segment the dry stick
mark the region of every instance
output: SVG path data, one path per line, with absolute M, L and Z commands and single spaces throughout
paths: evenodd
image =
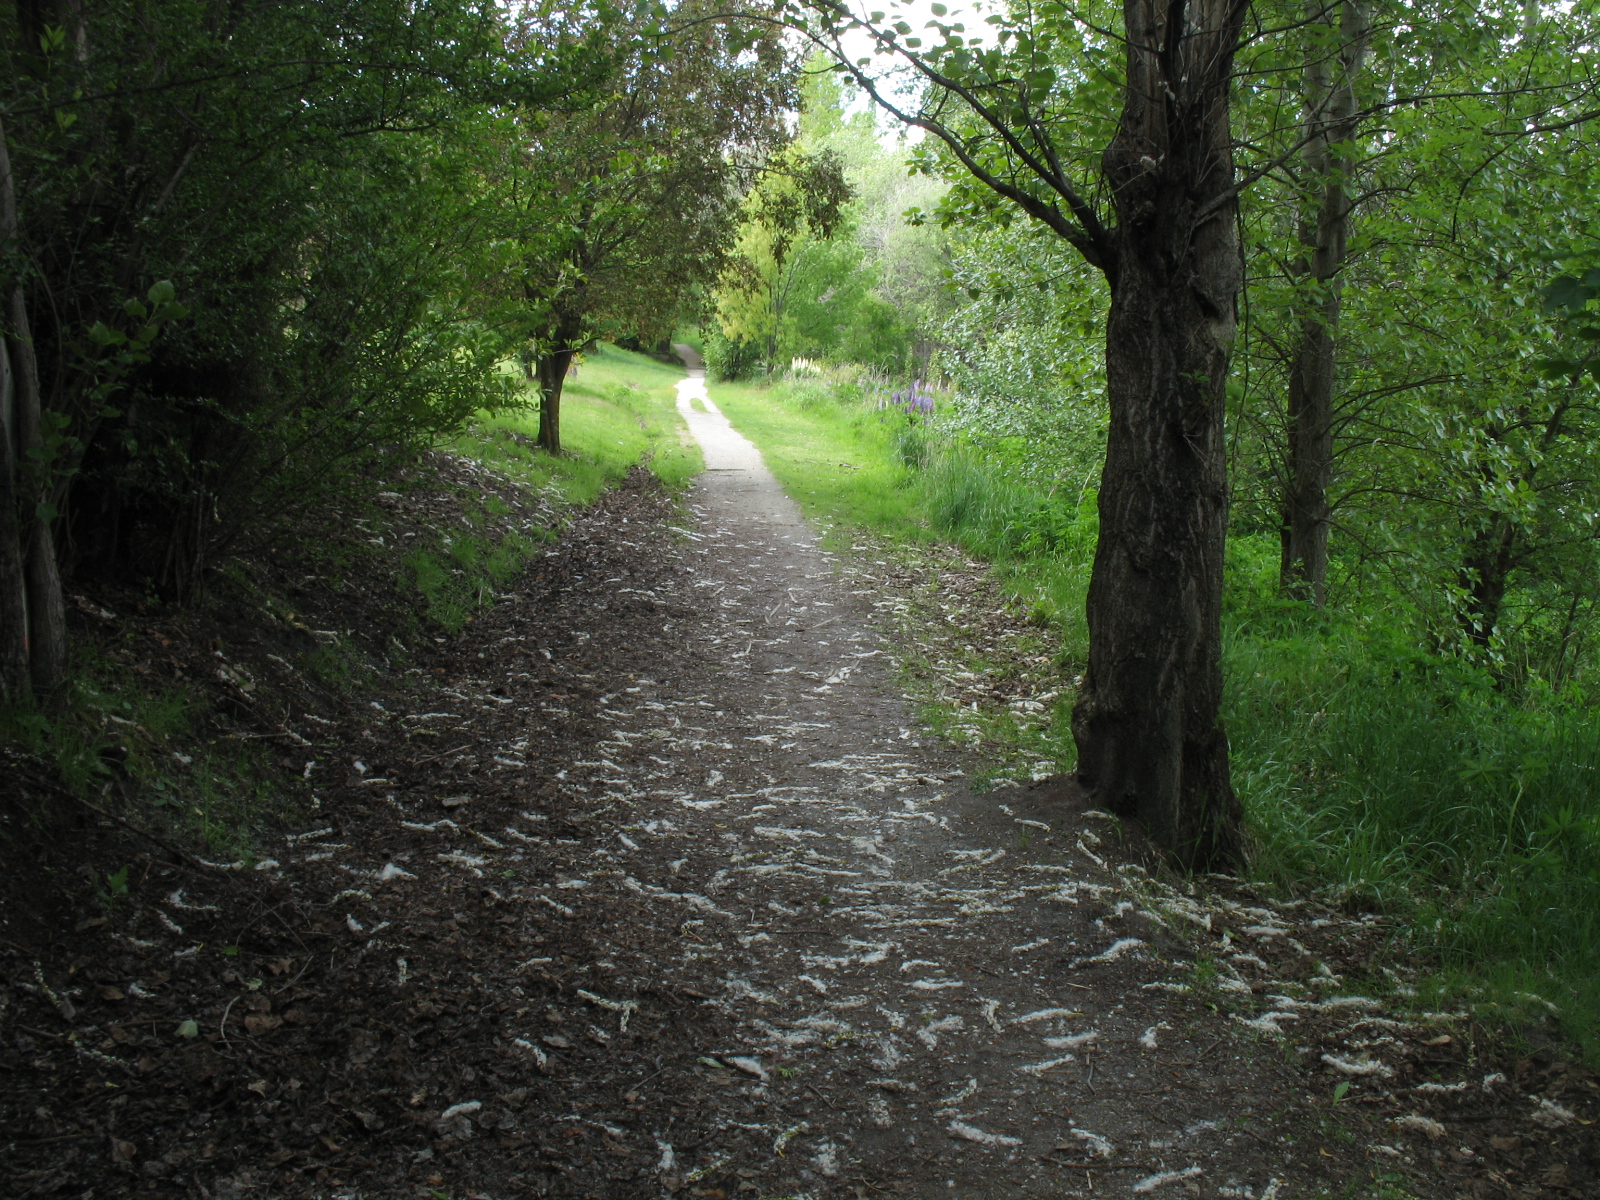
M 654 1073 L 638 1083 L 632 1086 L 631 1090 L 636 1092 L 646 1084 L 662 1074 L 674 1064 L 671 1060 L 666 1065 L 661 1067 Z
M 67 790 L 33 778 L 32 783 L 60 797 L 78 804 L 104 819 L 108 820 L 149 841 L 193 868 L 221 877 L 231 883 L 237 884 L 236 880 L 222 868 L 207 863 L 161 838 Z
M 414 766 L 420 766 L 443 758 L 455 753 L 473 748 L 471 743 L 419 760 L 415 760 L 409 765 Z
M 231 999 L 225 1008 L 219 1023 L 219 1033 L 225 1045 L 232 1051 L 231 1043 L 228 1040 L 225 1029 L 227 1020 L 233 1006 L 239 998 L 237 995 Z
M 832 1110 L 836 1112 L 839 1111 L 826 1096 L 811 1084 L 807 1084 L 807 1089 L 820 1099 Z
M 1162 1060 L 1154 1060 L 1162 1065 L 1175 1068 L 1197 1066 L 1199 1062 L 1204 1061 L 1211 1052 L 1225 1040 L 1219 1038 L 1199 1054 L 1194 1060 L 1186 1062 L 1166 1062 Z

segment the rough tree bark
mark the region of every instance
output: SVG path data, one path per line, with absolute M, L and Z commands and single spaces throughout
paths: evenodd
M 1304 174 L 1311 192 L 1302 211 L 1300 238 L 1305 252 L 1297 268 L 1307 300 L 1289 376 L 1287 407 L 1287 472 L 1282 500 L 1280 588 L 1284 596 L 1325 604 L 1330 510 L 1327 495 L 1332 473 L 1337 330 L 1352 208 L 1350 142 L 1356 132 L 1355 80 L 1360 71 L 1368 37 L 1365 0 L 1347 0 L 1341 5 L 1338 29 L 1334 29 L 1328 0 L 1310 0 L 1309 28 L 1322 36 L 1313 38 L 1306 69 Z
M 1080 781 L 1100 804 L 1138 820 L 1155 841 L 1190 868 L 1232 862 L 1241 857 L 1240 806 L 1231 784 L 1227 740 L 1221 721 L 1221 605 L 1228 498 L 1224 436 L 1224 398 L 1241 281 L 1228 101 L 1232 63 L 1247 5 L 1237 0 L 1124 0 L 1128 72 L 1120 128 L 1101 161 L 1118 219 L 1112 261 L 1104 265 L 1112 290 L 1106 348 L 1110 427 L 1099 501 L 1100 533 L 1088 599 L 1089 663 L 1073 718 Z

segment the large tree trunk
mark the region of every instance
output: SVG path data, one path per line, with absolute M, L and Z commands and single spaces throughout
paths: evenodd
M 1350 142 L 1355 133 L 1355 82 L 1365 52 L 1367 25 L 1364 0 L 1345 0 L 1338 29 L 1334 29 L 1325 0 L 1310 0 L 1309 27 L 1313 33 L 1306 70 L 1306 144 L 1302 158 L 1308 194 L 1302 216 L 1300 238 L 1306 254 L 1297 266 L 1305 299 L 1299 342 L 1290 369 L 1287 410 L 1288 469 L 1284 492 L 1280 587 L 1285 596 L 1325 604 L 1330 511 L 1327 496 L 1332 474 L 1336 337 L 1352 207 L 1350 188 L 1352 169 Z
M 1119 132 L 1102 159 L 1118 218 L 1106 347 L 1110 426 L 1099 501 L 1100 531 L 1088 600 L 1089 664 L 1073 718 L 1079 779 L 1101 805 L 1138 820 L 1153 840 L 1188 868 L 1228 864 L 1241 857 L 1240 806 L 1231 784 L 1227 740 L 1221 721 L 1221 605 L 1228 500 L 1223 402 L 1241 282 L 1228 108 L 1229 77 L 1245 6 L 1221 0 L 1169 4 L 1126 0 L 1128 84 Z

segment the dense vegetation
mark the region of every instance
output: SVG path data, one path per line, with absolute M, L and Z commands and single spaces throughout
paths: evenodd
M 67 671 L 61 579 L 135 585 L 166 601 L 193 601 L 228 554 L 265 546 L 336 493 L 367 488 L 392 464 L 486 414 L 516 410 L 530 394 L 503 365 L 520 360 L 542 383 L 544 444 L 559 452 L 559 388 L 574 355 L 601 335 L 662 340 L 698 281 L 719 271 L 740 195 L 788 139 L 783 116 L 795 102 L 792 58 L 777 35 L 651 7 L 493 6 L 463 0 L 250 6 L 29 3 L 0 14 L 0 232 L 6 336 L 0 363 L 7 455 L 0 467 L 0 695 L 57 691 Z

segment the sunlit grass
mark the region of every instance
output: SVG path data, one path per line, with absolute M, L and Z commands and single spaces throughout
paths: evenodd
M 645 465 L 670 488 L 680 488 L 704 466 L 698 447 L 684 436 L 684 425 L 676 410 L 675 384 L 686 376 L 682 367 L 603 343 L 584 358 L 563 389 L 561 420 L 563 455 L 553 457 L 535 446 L 538 430 L 537 396 L 529 385 L 523 412 L 486 416 L 453 442 L 450 447 L 536 488 L 552 488 L 565 504 L 587 505 L 639 464 Z M 520 376 L 520 368 L 508 363 L 504 369 Z
M 759 447 L 770 470 L 809 517 L 890 532 L 907 539 L 928 540 L 931 536 L 922 517 L 911 474 L 893 456 L 894 426 L 864 404 L 838 401 L 832 390 L 822 384 L 780 385 L 725 383 L 708 384 L 708 393 L 732 424 Z

